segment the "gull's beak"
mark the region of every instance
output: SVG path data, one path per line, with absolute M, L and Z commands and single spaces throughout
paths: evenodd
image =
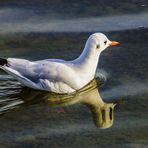
M 116 46 L 120 44 L 119 42 L 115 41 L 111 41 L 110 46 Z

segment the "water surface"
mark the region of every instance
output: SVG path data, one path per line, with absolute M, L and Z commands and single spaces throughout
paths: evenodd
M 96 89 L 95 84 L 92 85 L 93 90 L 89 89 L 90 95 L 77 95 L 74 97 L 65 97 L 54 95 L 50 93 L 41 92 L 22 87 L 21 84 L 16 81 L 1 70 L 0 73 L 0 125 L 0 144 L 4 147 L 33 147 L 37 146 L 42 147 L 78 147 L 82 146 L 89 147 L 116 147 L 147 147 L 148 143 L 148 131 L 147 133 L 148 123 L 147 107 L 148 99 L 148 66 L 148 51 L 147 49 L 148 29 L 135 29 L 137 30 L 132 30 L 112 32 L 103 32 L 111 39 L 121 42 L 121 46 L 105 50 L 101 55 L 96 75 L 98 84 Z M 0 36 L 0 44 L 1 48 L 0 53 L 1 57 L 11 57 L 24 58 L 32 60 L 36 60 L 48 58 L 62 58 L 66 60 L 70 60 L 76 58 L 81 52 L 87 38 L 92 32 L 87 33 L 34 33 L 3 35 Z M 97 125 L 90 106 L 85 104 L 83 100 L 96 99 L 94 93 L 93 95 L 92 90 L 99 91 L 103 102 L 107 104 L 112 103 L 117 103 L 114 110 L 113 124 L 107 129 L 101 129 Z M 99 86 L 100 78 L 98 77 L 103 77 L 104 83 L 101 87 Z M 79 97 L 76 99 L 71 99 L 71 98 Z

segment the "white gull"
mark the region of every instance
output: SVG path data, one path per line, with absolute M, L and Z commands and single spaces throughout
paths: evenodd
M 1 68 L 9 74 L 11 75 L 24 85 L 31 88 L 49 91 L 62 94 L 65 93 L 71 93 L 76 91 L 80 89 L 89 83 L 95 76 L 95 74 L 100 55 L 103 50 L 110 46 L 114 46 L 119 44 L 119 42 L 114 41 L 110 41 L 104 34 L 100 33 L 93 33 L 88 39 L 85 46 L 83 51 L 80 56 L 76 59 L 72 61 L 66 61 L 59 59 L 48 59 L 37 61 L 30 61 L 23 59 L 12 58 L 4 59 L 0 59 L 0 68 Z

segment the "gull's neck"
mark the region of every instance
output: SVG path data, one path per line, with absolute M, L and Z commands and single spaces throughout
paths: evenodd
M 89 79 L 93 79 L 95 74 L 96 70 L 100 55 L 101 52 L 97 51 L 99 52 L 96 52 L 97 49 L 93 49 L 92 47 L 86 46 L 85 47 L 83 51 L 79 57 L 75 60 L 73 61 L 77 66 L 80 72 L 86 76 L 88 80 Z

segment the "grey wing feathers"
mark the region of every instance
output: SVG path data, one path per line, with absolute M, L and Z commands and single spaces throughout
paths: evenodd
M 35 65 L 34 63 L 27 60 L 21 59 L 8 58 L 8 67 L 9 67 L 17 71 L 23 76 L 29 79 L 34 82 L 38 81 L 38 73 L 35 72 L 34 65 Z
M 54 80 L 52 79 L 56 80 L 57 74 L 56 68 L 58 64 L 56 62 L 44 61 L 45 60 L 38 62 L 31 62 L 27 60 L 21 59 L 17 59 L 9 58 L 8 61 L 8 66 L 13 69 L 17 71 L 23 76 L 36 83 L 40 80 L 38 79 L 43 79 Z
M 8 58 L 8 66 L 13 69 L 17 71 L 24 77 L 25 77 L 35 83 L 37 83 L 41 80 L 48 80 L 52 82 L 61 82 L 71 86 L 73 89 L 77 88 L 77 80 L 73 81 L 71 81 L 71 79 L 75 79 L 75 74 L 72 73 L 74 73 L 73 70 L 71 70 L 67 64 L 54 61 L 50 61 L 45 60 L 38 62 L 39 61 L 33 62 L 31 62 L 27 60 L 19 59 Z

